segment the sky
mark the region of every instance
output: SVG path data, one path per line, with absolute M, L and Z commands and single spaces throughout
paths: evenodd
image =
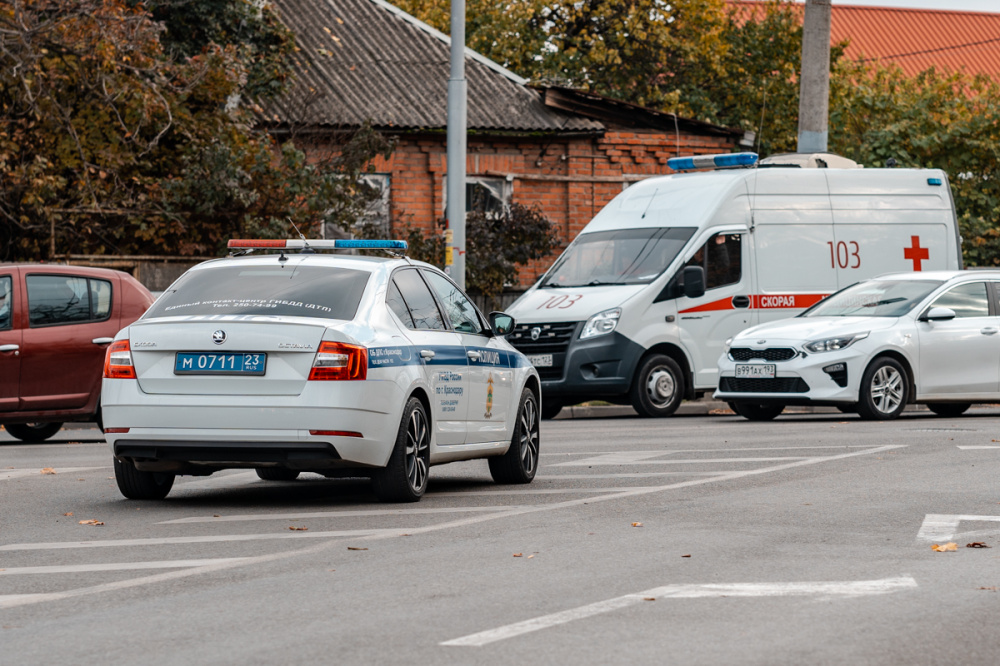
M 831 0 L 834 5 L 874 6 L 883 7 L 901 7 L 912 8 L 987 12 L 1000 13 L 1000 0 Z

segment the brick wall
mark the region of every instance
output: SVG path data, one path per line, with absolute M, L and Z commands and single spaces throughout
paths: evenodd
M 478 138 L 471 134 L 467 141 L 467 175 L 508 179 L 512 187 L 512 202 L 528 205 L 537 205 L 557 229 L 564 246 L 573 239 L 599 210 L 630 183 L 648 176 L 671 173 L 666 165 L 667 159 L 679 155 L 731 152 L 735 145 L 731 138 L 688 134 L 610 130 L 599 136 L 510 138 Z M 401 135 L 395 153 L 388 159 L 377 158 L 374 170 L 391 175 L 391 225 L 405 224 L 430 230 L 444 215 L 444 198 L 447 167 L 445 137 Z M 519 288 L 527 288 L 544 272 L 556 257 L 552 257 L 522 268 Z

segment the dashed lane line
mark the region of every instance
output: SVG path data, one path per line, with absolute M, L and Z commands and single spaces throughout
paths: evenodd
M 667 460 L 647 459 L 632 461 L 611 455 L 609 456 L 601 456 L 582 460 L 548 464 L 547 467 L 571 467 L 600 465 L 604 466 L 615 465 L 671 465 L 694 464 L 717 464 L 798 461 L 810 459 L 810 457 L 798 456 L 768 457 L 727 458 Z
M 500 512 L 481 514 L 409 530 L 391 530 L 353 538 L 352 542 L 371 542 L 400 537 L 404 533 L 414 537 L 423 534 L 458 528 L 534 513 L 554 511 L 566 508 L 595 504 L 682 488 L 778 472 L 804 466 L 881 453 L 906 447 L 908 445 L 887 445 L 863 450 L 823 457 L 819 457 L 763 468 L 731 472 L 726 474 L 641 489 L 637 489 L 546 504 Z M 0 607 L 7 608 L 51 601 L 58 601 L 166 582 L 237 567 L 257 565 L 303 556 L 323 553 L 342 544 L 343 540 L 333 539 L 305 548 L 249 558 L 241 562 L 216 563 L 204 566 L 170 571 L 138 578 L 118 581 L 60 592 L 35 595 L 11 595 L 1 598 Z
M 964 521 L 1000 523 L 1000 516 L 966 515 L 927 514 L 917 535 L 918 540 L 935 542 L 973 539 L 977 537 L 990 536 L 1000 533 L 1000 525 L 990 529 L 958 533 L 959 524 Z
M 491 512 L 504 511 L 521 507 L 501 506 L 495 507 L 473 506 L 463 507 L 417 507 L 405 509 L 357 510 L 349 510 L 314 512 L 295 512 L 264 514 L 249 514 L 198 516 L 176 519 L 154 523 L 160 525 L 246 521 L 273 520 L 300 520 L 322 518 L 394 516 L 473 512 Z
M 1000 449 L 1000 446 L 986 445 L 971 445 L 961 446 L 961 445 L 956 447 L 961 450 L 993 450 Z
M 594 603 L 442 642 L 441 646 L 456 646 L 479 647 L 525 634 L 610 612 L 642 603 L 647 600 L 728 597 L 786 597 L 790 596 L 853 597 L 884 594 L 917 587 L 916 581 L 910 576 L 867 581 L 778 583 L 751 583 L 667 585 Z
M 216 563 L 240 563 L 249 558 L 213 558 L 209 559 L 177 560 L 136 562 L 38 566 L 28 567 L 19 567 L 0 569 L 0 576 L 19 575 L 50 574 L 104 572 L 198 567 Z
M 270 540 L 306 539 L 352 537 L 366 537 L 383 534 L 397 535 L 413 531 L 405 528 L 325 531 L 297 531 L 284 533 L 195 536 L 107 540 L 12 544 L 0 546 L 0 551 L 52 550 L 65 549 L 152 546 L 184 544 L 228 542 Z

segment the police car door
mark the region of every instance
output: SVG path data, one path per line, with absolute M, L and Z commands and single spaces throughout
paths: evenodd
M 749 237 L 744 226 L 729 230 L 712 232 L 687 261 L 686 266 L 702 266 L 705 271 L 705 294 L 698 298 L 679 297 L 677 303 L 680 334 L 692 356 L 695 387 L 717 387 L 718 374 L 717 363 L 726 340 L 751 325 L 752 277 L 749 256 Z
M 387 303 L 407 328 L 406 334 L 412 346 L 412 353 L 422 367 L 425 379 L 432 393 L 430 397 L 432 426 L 437 444 L 443 446 L 464 444 L 466 437 L 466 419 L 468 408 L 468 364 L 465 350 L 459 335 L 448 328 L 432 293 L 416 268 L 406 268 L 394 272 L 387 293 Z
M 501 349 L 497 339 L 489 334 L 489 329 L 468 297 L 444 275 L 425 269 L 422 272 L 440 300 L 446 315 L 452 326 L 459 334 L 465 347 L 468 364 L 468 407 L 466 443 L 482 443 L 507 441 L 510 437 L 507 428 L 508 414 L 511 408 L 513 373 L 509 366 L 509 354 Z

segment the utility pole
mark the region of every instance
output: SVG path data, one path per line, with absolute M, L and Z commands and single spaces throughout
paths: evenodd
M 828 130 L 831 0 L 805 0 L 801 62 L 800 99 L 797 153 L 828 152 Z
M 448 86 L 447 149 L 447 170 L 446 183 L 448 232 L 446 236 L 446 269 L 454 280 L 461 288 L 465 289 L 465 261 L 466 241 L 465 196 L 467 137 L 467 85 L 464 68 L 465 34 L 465 0 L 451 0 L 450 75 Z

